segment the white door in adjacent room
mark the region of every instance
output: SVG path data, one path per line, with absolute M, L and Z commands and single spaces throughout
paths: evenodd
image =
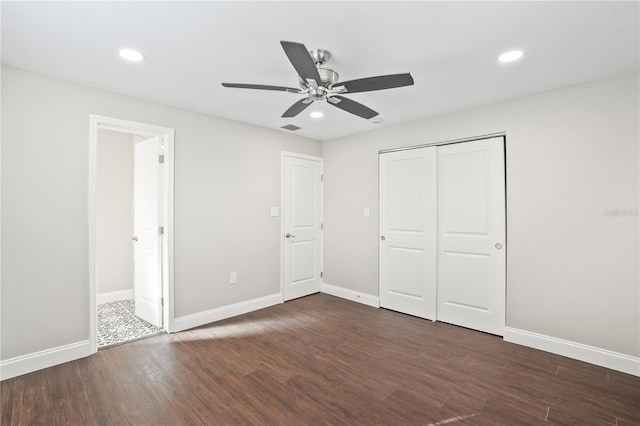
M 505 178 L 503 137 L 442 146 L 438 148 L 438 292 L 437 320 L 495 334 L 502 335 L 505 323 L 505 231 Z
M 162 301 L 162 243 L 161 216 L 162 212 L 161 187 L 161 140 L 158 136 L 136 143 L 134 147 L 134 255 L 135 264 L 134 279 L 135 314 L 141 318 L 158 327 L 162 327 L 163 318 Z
M 289 300 L 319 292 L 321 287 L 322 243 L 322 170 L 323 164 L 321 158 L 293 154 L 283 153 L 283 216 L 282 220 L 283 256 L 283 300 Z
M 380 306 L 431 320 L 436 318 L 436 209 L 437 190 L 436 183 L 436 147 L 422 148 L 386 153 L 379 155 L 380 224 L 379 261 Z

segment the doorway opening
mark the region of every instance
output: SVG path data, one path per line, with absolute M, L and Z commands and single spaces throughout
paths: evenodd
M 90 337 L 93 353 L 102 348 L 171 331 L 173 315 L 173 154 L 174 130 L 167 128 L 106 117 L 90 115 L 90 167 L 89 204 Z

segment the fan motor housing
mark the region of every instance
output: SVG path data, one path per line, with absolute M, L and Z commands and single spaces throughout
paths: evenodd
M 333 70 L 324 68 L 318 68 L 318 72 L 320 76 L 321 80 L 319 86 L 326 88 L 330 88 L 337 82 L 339 78 L 339 74 Z M 308 87 L 307 83 L 299 77 L 299 83 L 301 88 L 304 89 Z
M 338 81 L 339 77 L 339 74 L 333 70 L 329 69 L 322 68 L 318 68 L 318 71 L 320 75 L 322 82 L 322 86 L 329 88 Z
M 326 98 L 327 90 L 326 88 L 322 86 L 318 86 L 317 88 L 313 89 L 312 88 L 308 94 L 308 99 L 312 100 L 313 101 L 318 101 L 323 100 Z

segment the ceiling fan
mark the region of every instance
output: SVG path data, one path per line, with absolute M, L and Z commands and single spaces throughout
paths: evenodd
M 325 100 L 331 105 L 366 119 L 374 118 L 379 113 L 363 105 L 341 95 L 345 94 L 372 91 L 414 85 L 414 80 L 409 73 L 378 76 L 339 82 L 339 75 L 335 71 L 321 66 L 327 63 L 331 56 L 329 51 L 322 49 L 315 49 L 310 51 L 301 43 L 286 41 L 280 41 L 282 46 L 289 60 L 298 74 L 300 88 L 256 84 L 222 83 L 223 87 L 281 91 L 306 95 L 306 97 L 296 102 L 282 114 L 283 118 L 295 117 L 315 101 Z

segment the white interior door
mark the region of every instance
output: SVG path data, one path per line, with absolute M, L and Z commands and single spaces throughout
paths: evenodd
M 322 228 L 322 194 L 321 190 L 322 180 L 322 159 L 311 157 L 299 157 L 291 155 L 283 155 L 283 161 L 284 191 L 283 210 L 284 239 L 283 280 L 284 300 L 288 300 L 319 292 L 321 284 Z
M 135 314 L 141 318 L 158 327 L 162 327 L 162 250 L 159 229 L 161 222 L 161 178 L 159 158 L 161 142 L 159 137 L 154 137 L 135 144 L 134 153 L 134 257 L 135 264 L 134 279 Z
M 436 298 L 436 212 L 437 189 L 436 184 L 436 147 L 415 149 L 381 154 L 379 158 L 380 222 L 380 243 L 379 247 L 380 273 L 380 306 L 420 317 L 435 320 Z
M 505 322 L 505 199 L 504 143 L 503 137 L 442 146 L 438 146 L 438 295 L 437 320 L 495 334 L 502 335 Z

